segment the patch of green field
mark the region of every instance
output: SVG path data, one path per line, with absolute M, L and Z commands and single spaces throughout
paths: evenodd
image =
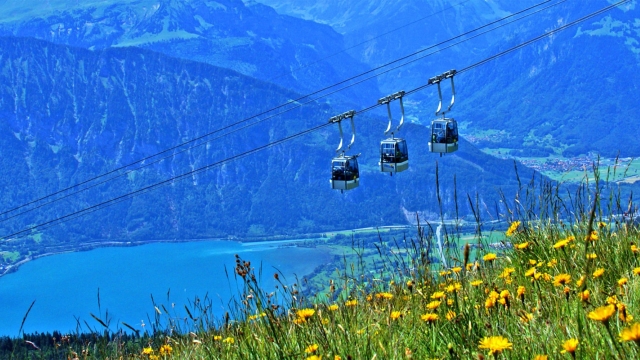
M 6 251 L 8 252 L 5 252 L 1 253 L 5 262 L 10 263 L 16 262 L 19 259 L 20 253 L 16 251 L 12 252 Z

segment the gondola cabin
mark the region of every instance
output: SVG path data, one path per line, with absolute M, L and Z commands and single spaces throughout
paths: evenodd
M 431 152 L 438 153 L 451 153 L 458 150 L 458 130 L 456 121 L 452 118 L 442 118 L 431 121 L 431 140 L 429 143 L 429 148 Z
M 343 154 L 332 159 L 332 176 L 330 181 L 331 183 L 332 189 L 341 190 L 350 190 L 359 186 L 359 171 L 357 159 L 357 156 L 347 156 Z
M 379 163 L 381 172 L 388 172 L 392 173 L 397 172 L 401 172 L 408 169 L 409 165 L 408 158 L 408 152 L 406 142 L 404 139 L 396 138 L 389 138 L 382 141 L 380 151 L 380 161 Z

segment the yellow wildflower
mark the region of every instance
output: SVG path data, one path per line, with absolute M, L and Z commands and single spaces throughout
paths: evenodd
M 460 267 L 455 267 L 451 269 L 452 272 L 457 274 L 457 273 L 461 272 L 462 268 Z
M 567 246 L 569 242 L 565 239 L 566 240 L 561 240 L 555 243 L 553 246 L 554 249 L 561 249 Z
M 595 310 L 588 313 L 588 318 L 592 319 L 593 320 L 603 322 L 607 322 L 611 317 L 615 313 L 616 309 L 614 305 L 606 305 L 608 306 L 604 306 L 596 308 Z
M 443 292 L 439 291 L 432 294 L 431 297 L 433 299 L 440 299 L 446 297 L 446 296 L 445 292 Z
M 640 267 L 637 267 L 633 269 L 633 274 L 636 275 L 640 275 Z
M 529 269 L 525 272 L 525 277 L 531 277 L 535 274 L 537 269 L 536 267 L 533 267 Z
M 529 242 L 525 242 L 523 243 L 515 244 L 515 248 L 518 250 L 523 250 L 528 248 L 529 246 Z
M 339 308 L 340 307 L 336 304 L 331 304 L 333 305 L 328 306 L 328 310 L 333 311 L 337 311 Z
M 144 347 L 146 348 L 143 348 L 142 354 L 147 355 L 153 354 L 154 352 L 153 348 L 149 347 Z
M 313 355 L 308 357 L 304 360 L 321 360 L 322 358 L 321 356 Z
M 521 223 L 520 221 L 515 221 L 511 223 L 509 227 L 505 233 L 507 237 L 513 236 L 517 230 Z
M 441 303 L 441 301 L 433 301 L 426 305 L 426 307 L 430 310 L 433 310 L 439 307 Z
M 508 278 L 514 271 L 515 273 L 515 268 L 507 267 L 508 268 L 504 268 L 502 272 L 499 276 L 499 278 Z
M 483 280 L 474 280 L 473 282 L 472 280 L 470 284 L 474 287 L 476 287 L 482 284 L 483 282 Z
M 439 272 L 440 276 L 444 276 L 443 277 L 450 275 L 452 272 L 449 270 L 444 270 Z
M 611 296 L 608 296 L 606 300 L 607 304 L 612 305 L 614 305 L 618 303 L 617 296 L 615 295 Z
M 533 320 L 534 316 L 532 313 L 528 313 L 524 312 L 526 313 L 522 314 L 519 316 L 522 322 L 524 323 L 528 323 Z
M 502 353 L 503 350 L 508 349 L 512 349 L 512 344 L 505 338 L 501 336 L 493 336 L 489 337 L 485 337 L 480 341 L 479 345 L 479 349 L 488 349 L 490 354 L 497 354 Z
M 622 287 L 623 286 L 627 284 L 628 282 L 628 278 L 624 277 L 618 280 L 618 285 Z
M 594 271 L 593 276 L 595 278 L 597 278 L 603 275 L 605 271 L 604 268 L 599 268 Z
M 313 353 L 317 351 L 319 347 L 317 344 L 313 344 L 311 345 L 310 345 L 305 348 L 305 352 L 308 353 Z
M 585 240 L 588 241 L 594 241 L 598 240 L 599 237 L 597 231 L 593 230 L 590 234 L 586 236 Z
M 586 258 L 590 260 L 593 260 L 597 258 L 597 254 L 595 253 L 591 253 L 586 255 Z
M 456 282 L 449 285 L 445 288 L 446 291 L 450 293 L 460 290 L 462 287 L 462 285 L 461 284 Z
M 447 304 L 448 306 L 452 306 L 454 304 L 454 300 L 452 299 L 447 299 Z
M 630 248 L 633 253 L 638 253 L 639 249 L 635 244 L 632 244 Z
M 350 300 L 346 301 L 345 306 L 350 307 L 356 306 L 358 303 L 357 299 L 352 299 L 354 300 Z
M 623 329 L 621 333 L 620 334 L 620 340 L 623 341 L 633 341 L 637 344 L 640 345 L 640 323 L 635 323 L 629 327 Z
M 392 299 L 393 297 L 394 296 L 390 293 L 386 292 L 384 292 L 376 294 L 376 298 L 381 299 Z
M 498 256 L 494 253 L 489 253 L 483 256 L 483 260 L 486 262 L 490 262 L 495 260 L 497 257 Z
M 548 356 L 546 355 L 536 355 L 533 360 L 548 360 Z
M 424 321 L 428 323 L 431 323 L 437 321 L 439 317 L 438 316 L 437 314 L 431 313 L 427 313 L 423 315 L 422 314 L 421 319 Z
M 579 342 L 577 339 L 572 338 L 565 341 L 562 345 L 562 346 L 564 350 L 560 351 L 563 353 L 569 353 L 574 354 L 577 349 Z
M 525 293 L 526 293 L 526 288 L 523 286 L 519 286 L 517 289 L 517 296 L 521 298 L 523 298 Z
M 223 342 L 229 344 L 233 344 L 235 341 L 236 340 L 232 337 L 228 337 L 224 339 Z
M 585 280 L 586 279 L 584 275 L 580 277 L 580 278 L 576 283 L 576 285 L 578 288 L 582 286 Z
M 607 224 L 603 222 L 598 222 L 598 226 L 599 228 L 603 228 L 607 226 Z
M 571 281 L 571 275 L 564 273 L 562 273 L 555 276 L 553 284 L 556 286 L 560 286 L 569 284 Z
M 170 354 L 171 354 L 172 350 L 173 350 L 171 346 L 167 344 L 165 344 L 160 347 L 159 351 L 161 355 Z
M 451 321 L 452 320 L 456 317 L 456 313 L 450 310 L 449 310 L 446 315 L 447 320 Z
M 547 263 L 547 267 L 552 267 L 556 265 L 557 264 L 557 260 L 556 259 L 552 259 Z
M 402 316 L 401 312 L 399 311 L 392 311 L 390 315 L 391 320 L 396 320 Z
M 590 291 L 587 289 L 583 291 L 578 293 L 580 298 L 582 302 L 586 302 L 589 300 L 590 296 Z
M 222 336 L 218 335 L 215 335 L 214 337 L 214 341 L 217 341 L 222 340 Z
M 529 259 L 529 265 L 533 266 L 537 264 L 537 260 L 533 259 Z

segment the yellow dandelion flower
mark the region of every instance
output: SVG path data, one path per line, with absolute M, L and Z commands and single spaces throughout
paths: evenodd
M 316 310 L 312 309 L 306 308 L 308 309 L 302 309 L 297 311 L 296 313 L 297 317 L 307 319 L 314 315 L 315 311 Z
M 618 285 L 621 287 L 627 284 L 628 282 L 628 278 L 624 277 L 618 280 Z
M 306 360 L 321 360 L 322 358 L 322 357 L 317 355 L 313 355 L 308 357 L 307 356 Z
M 222 340 L 222 336 L 218 335 L 216 335 L 213 337 L 214 341 L 218 341 Z
M 519 286 L 517 289 L 517 296 L 519 297 L 523 297 L 526 292 L 526 288 L 523 286 Z
M 392 311 L 390 315 L 391 320 L 396 320 L 402 316 L 402 313 L 399 311 Z
M 497 257 L 498 256 L 494 253 L 489 253 L 483 256 L 483 260 L 486 262 L 490 262 L 495 260 Z
M 571 235 L 567 237 L 566 240 L 570 242 L 575 240 L 575 236 Z
M 462 285 L 461 284 L 456 282 L 457 283 L 453 283 L 445 287 L 445 291 L 449 293 L 454 293 L 452 292 L 459 291 L 462 287 Z
M 436 300 L 437 301 L 433 301 L 426 305 L 427 309 L 432 310 L 436 309 L 440 306 L 441 302 Z
M 159 351 L 161 355 L 170 354 L 171 354 L 172 350 L 173 350 L 171 346 L 167 344 L 165 344 L 160 347 Z
M 592 311 L 588 313 L 588 318 L 589 318 L 595 321 L 603 322 L 607 322 L 613 315 L 616 311 L 616 309 L 614 305 L 609 305 L 605 306 L 599 307 Z
M 443 277 L 450 275 L 452 272 L 449 270 L 444 270 L 439 272 L 440 276 L 444 276 Z
M 586 278 L 584 275 L 582 276 L 581 276 L 579 280 L 576 283 L 576 285 L 578 288 L 582 286 Z
M 454 304 L 454 300 L 452 299 L 447 299 L 447 304 L 448 306 L 452 306 Z
M 498 354 L 507 349 L 512 349 L 513 344 L 509 342 L 509 340 L 501 336 L 493 336 L 489 337 L 485 337 L 480 341 L 479 345 L 479 349 L 488 349 L 490 354 Z
M 392 294 L 387 292 L 382 292 L 384 293 L 380 293 L 376 294 L 376 298 L 381 299 L 392 299 L 393 297 L 393 295 Z
M 334 358 L 334 360 L 342 360 L 341 356 L 337 355 L 335 355 Z
M 528 248 L 530 244 L 529 242 L 525 242 L 523 243 L 515 244 L 514 247 L 518 250 L 523 250 Z
M 588 241 L 594 241 L 598 240 L 599 237 L 597 231 L 593 230 L 590 234 L 586 236 L 585 240 Z
M 437 314 L 431 313 L 427 313 L 423 315 L 422 314 L 421 319 L 424 321 L 428 323 L 432 323 L 438 320 L 439 316 Z
M 515 268 L 514 268 L 506 267 L 508 268 L 504 268 L 502 272 L 498 277 L 501 278 L 508 278 L 514 271 L 515 273 Z
M 228 337 L 223 340 L 223 343 L 232 344 L 236 341 L 235 340 L 233 337 Z
M 449 310 L 446 315 L 447 320 L 451 321 L 452 320 L 455 318 L 456 318 L 456 313 L 450 310 Z
M 340 307 L 336 304 L 331 304 L 333 305 L 328 306 L 328 310 L 333 311 L 337 311 L 339 308 Z
M 153 354 L 154 352 L 153 348 L 149 347 L 144 347 L 146 348 L 143 348 L 142 354 L 147 355 Z
M 561 249 L 567 246 L 569 242 L 565 239 L 566 240 L 561 240 L 555 243 L 553 246 L 554 249 Z
M 630 247 L 631 251 L 634 253 L 638 253 L 639 249 L 635 244 L 632 244 Z
M 615 295 L 611 296 L 608 296 L 606 300 L 606 303 L 610 305 L 616 305 L 618 303 L 617 296 Z
M 589 300 L 590 296 L 590 292 L 587 288 L 586 290 L 579 292 L 578 294 L 582 302 L 586 302 Z
M 552 277 L 551 275 L 547 273 L 542 273 L 544 274 L 541 274 L 545 281 L 551 281 Z
M 533 266 L 537 264 L 537 260 L 533 259 L 529 259 L 528 264 L 529 262 L 529 265 Z
M 555 276 L 553 284 L 556 286 L 561 286 L 569 284 L 571 281 L 571 275 L 564 273 L 562 273 Z
M 308 353 L 313 353 L 317 351 L 319 347 L 317 344 L 311 344 L 305 348 L 305 352 Z
M 495 298 L 490 297 L 485 300 L 485 308 L 488 309 L 493 308 L 495 306 L 497 299 Z
M 506 289 L 502 291 L 501 291 L 499 295 L 501 297 L 499 298 L 508 299 L 510 297 L 510 293 L 508 289 L 507 291 Z
M 551 259 L 547 264 L 547 267 L 553 267 L 557 264 L 557 260 L 554 258 L 555 259 Z
M 299 325 L 307 322 L 306 321 L 304 318 L 295 318 L 293 321 L 294 324 Z
M 483 284 L 483 280 L 475 280 L 470 282 L 471 286 L 476 287 L 482 284 Z
M 533 320 L 534 316 L 532 313 L 526 313 L 526 312 L 518 316 L 520 317 L 520 318 L 523 323 L 528 323 Z
M 593 278 L 597 278 L 603 275 L 605 271 L 604 268 L 599 268 L 595 270 L 593 274 Z
M 462 268 L 460 267 L 455 267 L 451 269 L 452 272 L 457 274 L 458 273 L 462 271 Z
M 358 303 L 357 299 L 352 299 L 354 300 L 349 300 L 345 302 L 345 306 L 350 307 L 356 306 Z
M 607 226 L 607 224 L 603 222 L 598 222 L 598 226 L 599 228 L 603 228 Z
M 588 260 L 592 260 L 597 259 L 597 254 L 595 253 L 589 253 L 591 254 L 587 254 L 586 257 Z
M 636 344 L 640 345 L 640 323 L 634 323 L 634 324 L 628 327 L 623 329 L 620 334 L 620 341 L 632 341 L 636 342 Z
M 579 344 L 579 343 L 578 339 L 573 338 L 565 341 L 562 345 L 563 348 L 562 353 L 567 353 L 567 352 L 572 354 L 576 351 Z
M 431 297 L 433 299 L 441 299 L 446 297 L 446 296 L 445 292 L 440 291 L 432 294 Z
M 157 355 L 149 355 L 149 360 L 159 360 L 159 356 Z
M 546 355 L 536 355 L 533 360 L 548 360 L 548 356 Z
M 637 267 L 633 269 L 633 274 L 636 275 L 640 275 L 640 267 Z
M 537 270 L 537 268 L 535 267 L 533 267 L 529 269 L 525 272 L 525 277 L 533 277 Z
M 511 223 L 509 227 L 505 233 L 507 237 L 513 236 L 517 230 L 521 223 L 520 221 L 515 221 Z

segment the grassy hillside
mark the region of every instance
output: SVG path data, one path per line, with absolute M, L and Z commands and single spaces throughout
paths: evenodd
M 4 339 L 1 349 L 6 356 L 45 356 L 53 359 L 77 356 L 87 358 L 123 357 L 137 359 L 177 359 L 198 358 L 221 359 L 275 359 L 290 358 L 313 359 L 385 358 L 392 359 L 419 358 L 459 359 L 491 357 L 517 359 L 580 358 L 636 358 L 640 353 L 640 324 L 637 319 L 640 309 L 640 251 L 637 245 L 640 228 L 634 220 L 635 210 L 622 217 L 612 215 L 624 211 L 618 206 L 626 202 L 616 192 L 605 198 L 599 190 L 611 186 L 597 179 L 595 187 L 584 185 L 575 192 L 571 202 L 580 212 L 566 213 L 562 200 L 554 195 L 559 189 L 544 183 L 537 196 L 528 196 L 536 190 L 530 187 L 520 193 L 520 204 L 504 213 L 512 220 L 504 242 L 485 244 L 477 231 L 477 240 L 451 250 L 449 267 L 444 268 L 427 260 L 434 251 L 434 239 L 423 231 L 404 242 L 388 238 L 380 239 L 378 267 L 373 272 L 362 264 L 360 256 L 345 257 L 344 267 L 335 272 L 325 290 L 307 297 L 300 291 L 305 284 L 294 284 L 273 274 L 280 284 L 274 289 L 261 289 L 256 266 L 237 258 L 233 276 L 243 287 L 225 318 L 213 318 L 208 314 L 209 300 L 201 299 L 188 306 L 186 318 L 176 318 L 174 309 L 159 302 L 153 310 L 154 322 L 140 334 L 106 337 L 98 330 L 92 334 L 25 336 L 23 341 Z M 447 242 L 453 241 L 457 234 L 449 233 Z M 531 211 L 540 206 L 551 211 Z M 357 255 L 361 245 L 353 245 Z M 96 316 L 96 323 L 106 325 Z

